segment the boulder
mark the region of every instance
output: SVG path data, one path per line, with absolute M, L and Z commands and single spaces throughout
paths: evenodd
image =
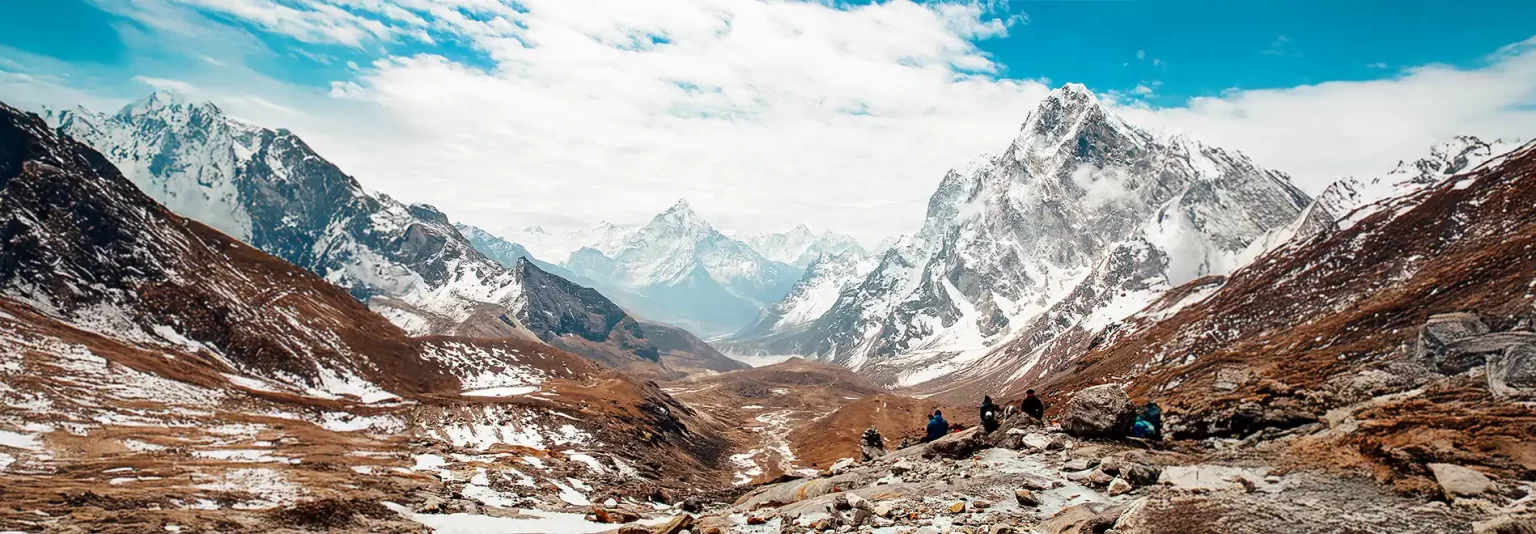
M 1156 484 L 1161 473 L 1161 469 L 1154 466 L 1132 462 L 1123 462 L 1120 467 L 1120 477 L 1135 486 L 1147 486 Z
M 1493 482 L 1481 473 L 1471 469 L 1457 465 L 1436 463 L 1428 465 L 1446 498 L 1451 500 L 1462 497 L 1474 497 L 1482 495 L 1493 489 Z
M 1039 498 L 1030 490 L 1021 488 L 1015 491 L 1016 502 L 1017 501 L 1019 505 L 1026 507 L 1034 507 L 1040 504 Z
M 929 459 L 937 458 L 960 459 L 968 458 L 981 450 L 990 447 L 977 427 L 956 434 L 952 434 L 930 443 L 923 453 L 923 457 Z
M 1536 393 L 1536 344 L 1526 343 L 1518 343 L 1506 347 L 1504 351 L 1488 358 L 1486 375 L 1490 392 L 1497 396 L 1525 396 Z
M 651 532 L 654 534 L 678 534 L 689 529 L 694 525 L 695 519 L 693 516 L 685 513 L 677 516 L 666 523 L 656 528 Z
M 1118 496 L 1132 491 L 1134 488 L 1130 483 L 1123 479 L 1116 477 L 1108 484 L 1108 493 L 1112 496 Z
M 1098 462 L 1092 459 L 1086 458 L 1077 458 L 1068 461 L 1063 464 L 1061 469 L 1064 471 L 1083 471 L 1094 467 Z
M 1084 389 L 1073 395 L 1065 410 L 1062 425 L 1062 429 L 1069 434 L 1080 437 L 1120 437 L 1126 435 L 1134 421 L 1137 409 L 1119 384 L 1105 384 Z
M 1471 314 L 1443 314 L 1431 317 L 1421 330 L 1416 347 L 1416 354 L 1421 361 L 1445 374 L 1457 374 L 1488 363 L 1498 358 L 1511 347 L 1519 345 L 1536 345 L 1536 333 L 1521 331 L 1490 333 L 1488 327 Z
M 1420 330 L 1415 349 L 1419 358 L 1442 372 L 1453 373 L 1464 371 L 1473 366 L 1469 366 L 1457 370 L 1461 363 L 1453 361 L 1447 350 L 1450 344 L 1460 340 L 1489 333 L 1489 329 L 1475 313 L 1456 313 L 1432 314 Z
M 849 470 L 855 465 L 856 461 L 854 458 L 846 458 L 846 457 L 835 461 L 829 468 L 830 474 L 835 475 L 841 474 Z
M 1112 527 L 1125 509 L 1124 506 L 1116 506 L 1105 503 L 1084 503 L 1065 508 L 1039 526 L 1038 530 L 1047 534 L 1092 534 L 1101 533 Z

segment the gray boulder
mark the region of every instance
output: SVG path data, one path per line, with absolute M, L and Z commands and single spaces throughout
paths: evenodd
M 1481 473 L 1466 467 L 1450 464 L 1436 464 L 1428 465 L 1447 500 L 1463 497 L 1474 497 L 1479 496 L 1493 489 L 1493 482 Z
M 1061 428 L 1067 433 L 1079 437 L 1117 437 L 1126 435 L 1134 421 L 1136 413 L 1136 408 L 1122 387 L 1117 384 L 1106 384 L 1079 390 L 1067 404 Z
M 1463 339 L 1487 334 L 1489 329 L 1476 314 L 1458 312 L 1432 315 L 1423 326 L 1417 339 L 1416 352 L 1420 359 L 1443 372 L 1458 373 L 1476 365 L 1457 370 L 1451 370 L 1463 365 L 1449 354 L 1448 348 L 1450 344 Z
M 1489 358 L 1486 373 L 1489 390 L 1497 396 L 1506 396 L 1517 395 L 1522 396 L 1536 394 L 1536 344 L 1521 343 L 1508 346 L 1504 351 Z

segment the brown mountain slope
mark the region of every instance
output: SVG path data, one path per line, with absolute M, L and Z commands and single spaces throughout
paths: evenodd
M 1135 325 L 1095 346 L 1088 339 L 1074 347 L 1084 351 L 1075 363 L 1055 370 L 1034 387 L 1064 392 L 1107 381 L 1130 382 L 1133 397 L 1162 399 L 1174 431 L 1186 437 L 1241 436 L 1325 419 L 1335 427 L 1315 446 L 1320 458 L 1345 458 L 1391 469 L 1384 476 L 1408 475 L 1410 485 L 1430 461 L 1480 465 L 1490 473 L 1530 479 L 1536 472 L 1536 411 L 1527 403 L 1492 397 L 1475 369 L 1469 374 L 1442 378 L 1416 357 L 1413 346 L 1431 314 L 1473 311 L 1495 331 L 1532 328 L 1536 315 L 1536 148 L 1529 144 L 1499 160 L 1389 205 L 1344 229 L 1291 250 L 1271 254 L 1231 276 L 1217 294 L 1160 322 Z M 1340 412 L 1329 412 L 1387 392 L 1402 395 Z
M 218 521 L 245 521 L 257 509 L 291 505 L 310 496 L 342 494 L 417 504 L 430 495 L 452 497 L 477 469 L 490 469 L 503 499 L 550 499 L 577 475 L 592 487 L 582 491 L 627 494 L 708 477 L 723 459 L 724 445 L 691 410 L 659 389 L 540 342 L 439 337 L 412 338 L 340 290 L 315 276 L 193 221 L 176 216 L 142 194 L 94 151 L 50 131 L 39 119 L 0 104 L 0 439 L 0 501 L 52 511 L 49 522 L 19 508 L 0 510 L 0 530 L 67 528 L 60 521 L 79 521 L 95 531 L 125 517 L 111 511 L 160 507 L 147 522 L 156 531 L 172 516 L 226 532 L 249 529 L 216 526 Z M 514 454 L 528 459 L 519 471 L 488 460 Z M 469 470 L 460 477 L 423 478 L 421 470 Z M 106 511 L 72 518 L 71 509 Z M 502 484 L 527 475 L 528 484 Z M 117 531 L 146 531 L 137 523 Z

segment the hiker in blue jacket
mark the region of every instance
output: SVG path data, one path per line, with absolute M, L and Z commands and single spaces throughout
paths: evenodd
M 936 410 L 928 422 L 926 429 L 926 435 L 923 441 L 928 442 L 941 438 L 949 432 L 949 423 L 944 419 L 940 410 Z
M 1132 428 L 1132 433 L 1135 437 L 1157 441 L 1161 439 L 1161 422 L 1162 411 L 1155 401 L 1148 401 L 1145 405 L 1143 411 L 1138 415 Z

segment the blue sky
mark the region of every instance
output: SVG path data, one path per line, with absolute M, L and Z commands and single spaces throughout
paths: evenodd
M 261 125 L 292 128 L 369 186 L 411 200 L 431 202 L 484 226 L 572 225 L 603 218 L 635 221 L 684 197 L 717 222 L 749 231 L 791 227 L 806 212 L 813 227 L 840 229 L 866 239 L 915 228 L 927 196 L 943 171 L 984 151 L 999 151 L 1043 92 L 1066 81 L 1084 83 L 1144 127 L 1187 131 L 1208 142 L 1245 150 L 1262 163 L 1291 173 L 1304 188 L 1315 191 L 1340 176 L 1374 173 L 1451 135 L 1530 136 L 1533 125 L 1536 2 L 1491 2 L 1472 9 L 1445 2 L 1330 1 L 1244 2 L 1056 1 L 834 4 L 740 0 L 526 0 L 516 4 L 443 0 L 11 0 L 0 18 L 0 100 L 27 107 L 75 105 L 109 109 L 157 88 L 173 88 Z M 615 182 L 635 186 L 629 195 L 613 196 Z

